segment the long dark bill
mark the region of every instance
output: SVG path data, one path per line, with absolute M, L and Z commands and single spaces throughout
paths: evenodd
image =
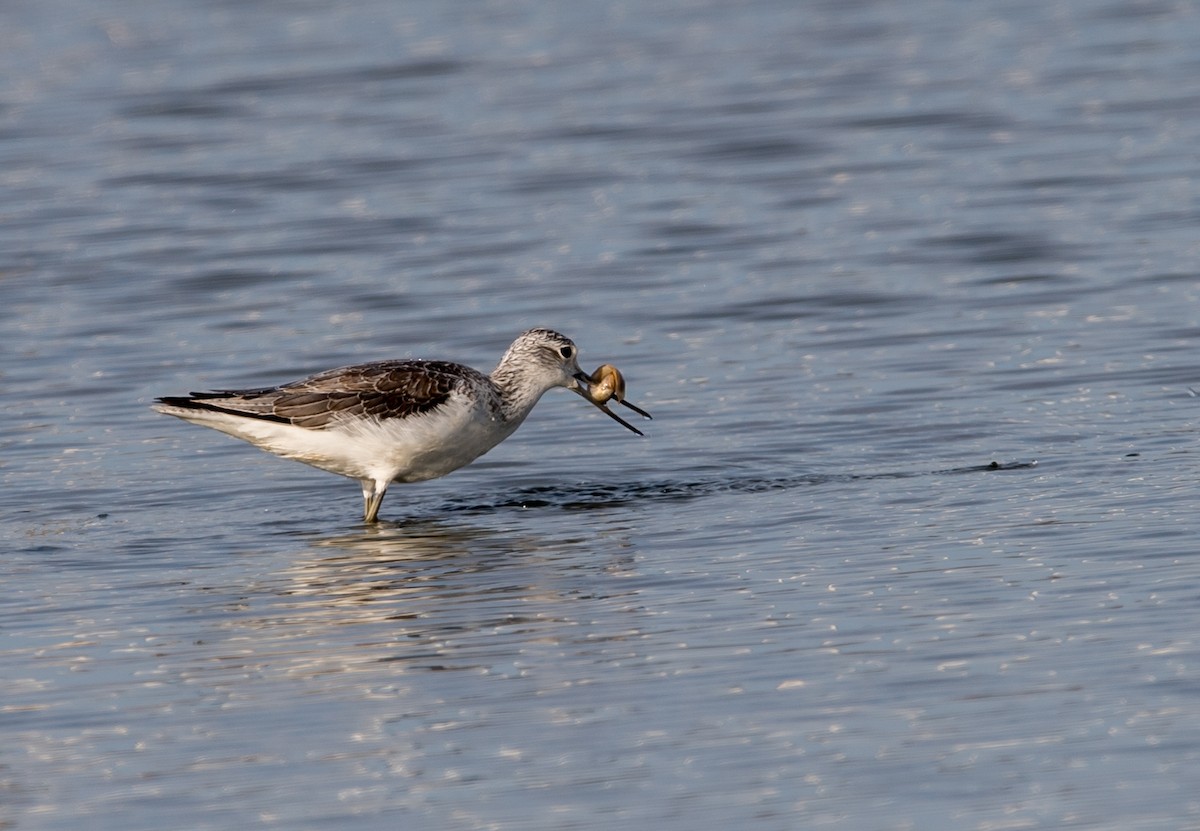
M 623 399 L 618 399 L 618 402 L 647 419 L 652 420 L 653 417 L 647 412 L 633 404 Z
M 603 405 L 587 399 L 600 410 L 617 422 L 631 431 L 640 436 L 644 436 L 644 433 L 626 421 Z

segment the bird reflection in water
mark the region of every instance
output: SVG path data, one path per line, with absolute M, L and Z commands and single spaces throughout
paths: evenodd
M 238 640 L 251 642 L 259 660 L 275 652 L 288 676 L 313 676 L 346 671 L 383 671 L 380 661 L 409 670 L 481 668 L 496 672 L 495 663 L 511 665 L 512 657 L 534 640 L 543 645 L 556 643 L 579 631 L 577 617 L 592 613 L 584 610 L 598 596 L 580 586 L 595 587 L 598 579 L 615 592 L 605 591 L 600 601 L 622 603 L 621 596 L 635 593 L 619 578 L 633 570 L 634 551 L 623 529 L 611 529 L 602 534 L 553 538 L 431 521 L 364 528 L 362 532 L 313 540 L 270 583 L 255 586 L 261 598 L 252 604 L 259 613 L 237 619 Z M 275 595 L 264 603 L 262 594 Z

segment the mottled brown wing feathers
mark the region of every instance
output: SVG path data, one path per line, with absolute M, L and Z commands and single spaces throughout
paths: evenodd
M 280 389 L 272 411 L 299 426 L 311 429 L 320 429 L 342 419 L 367 417 L 379 419 L 402 418 L 431 411 L 444 404 L 469 370 L 456 364 L 422 361 L 390 361 L 330 371 Z
M 269 389 L 192 394 L 191 399 L 172 399 L 177 406 L 186 400 L 187 406 L 233 413 L 266 420 L 291 423 L 308 429 L 322 429 L 344 420 L 363 417 L 381 419 L 402 418 L 431 411 L 444 404 L 459 385 L 466 381 L 478 382 L 484 378 L 475 371 L 457 364 L 433 361 L 387 361 L 327 371 L 300 381 Z

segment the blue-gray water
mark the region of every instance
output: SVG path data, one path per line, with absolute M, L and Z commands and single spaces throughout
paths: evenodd
M 0 827 L 19 829 L 867 829 L 1200 829 L 1200 611 L 1196 450 L 1200 397 L 1200 9 L 1188 2 L 784 2 L 182 2 L 15 0 L 0 7 L 0 516 Z M 561 329 L 579 342 L 585 367 L 614 362 L 655 419 L 640 440 L 565 392 L 549 393 L 519 433 L 479 463 L 440 481 L 390 490 L 378 529 L 361 526 L 358 486 L 148 410 L 153 396 L 279 382 L 345 363 L 404 356 L 451 358 L 489 369 L 515 334 L 535 324 Z

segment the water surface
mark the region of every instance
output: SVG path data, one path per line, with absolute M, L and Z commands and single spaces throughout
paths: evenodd
M 1200 14 L 1185 3 L 713 3 L 203 3 L 9 3 L 0 14 L 0 265 L 2 530 L 0 824 L 19 829 L 97 828 L 788 829 L 1200 828 L 1200 717 L 1196 550 L 1197 262 Z M 521 432 L 478 463 L 440 481 L 391 489 L 379 528 L 360 525 L 358 486 L 150 412 L 155 395 L 281 382 L 332 366 L 387 357 L 440 357 L 490 368 L 518 331 L 551 325 L 578 341 L 586 367 L 615 362 L 654 419 L 639 440 L 567 394 L 549 393 Z

